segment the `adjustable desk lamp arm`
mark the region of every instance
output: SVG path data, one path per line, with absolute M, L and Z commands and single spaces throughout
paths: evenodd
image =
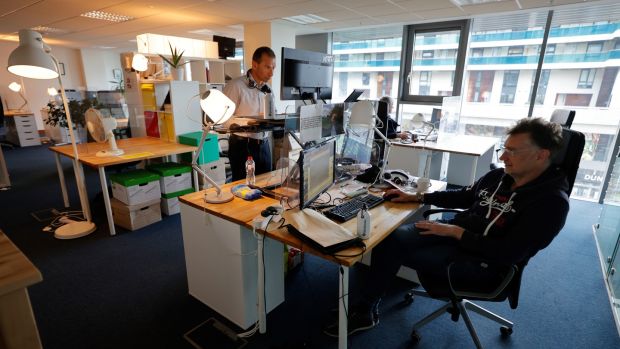
M 221 195 L 221 189 L 217 183 L 209 177 L 206 173 L 198 164 L 198 159 L 202 151 L 202 146 L 206 139 L 213 124 L 208 122 L 206 125 L 203 125 L 202 130 L 203 131 L 201 137 L 199 144 L 198 142 L 199 147 L 198 151 L 194 155 L 192 159 L 191 165 L 193 169 L 197 172 L 215 188 L 218 196 Z

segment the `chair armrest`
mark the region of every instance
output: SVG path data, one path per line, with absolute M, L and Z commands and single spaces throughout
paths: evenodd
M 424 212 L 423 215 L 424 218 L 428 218 L 431 215 L 441 213 L 458 213 L 463 211 L 464 210 L 456 209 L 450 209 L 440 208 L 438 209 L 430 209 Z

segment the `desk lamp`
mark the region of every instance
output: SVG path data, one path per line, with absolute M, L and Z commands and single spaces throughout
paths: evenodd
M 73 125 L 62 80 L 59 72 L 57 59 L 50 53 L 52 49 L 43 42 L 41 34 L 33 30 L 27 29 L 23 29 L 19 31 L 19 46 L 11 52 L 8 61 L 8 70 L 12 73 L 24 77 L 36 79 L 51 79 L 58 78 L 61 95 L 66 115 L 73 152 L 73 168 L 76 179 L 81 206 L 86 221 L 70 221 L 55 231 L 55 237 L 59 239 L 69 239 L 81 237 L 89 234 L 97 229 L 91 218 L 87 194 L 84 182 L 83 175 L 79 161 L 79 156 L 73 130 Z
M 430 130 L 427 134 L 424 139 L 422 148 L 424 151 L 424 147 L 426 140 L 433 131 L 435 127 L 433 123 L 425 121 L 423 114 L 417 113 L 412 120 L 412 126 L 417 129 L 422 128 L 428 125 L 432 126 Z M 429 182 L 429 176 L 430 166 L 432 151 L 426 149 L 426 159 L 425 166 L 422 177 L 417 180 L 420 182 Z
M 382 157 L 383 161 L 378 178 L 383 178 L 389 155 L 389 151 L 391 147 L 391 144 L 389 140 L 384 134 L 379 131 L 375 125 L 377 121 L 382 122 L 377 117 L 373 106 L 371 102 L 367 100 L 363 100 L 355 103 L 351 110 L 351 115 L 349 121 L 349 127 L 353 126 L 366 127 L 373 130 L 383 140 L 385 144 Z
M 150 63 L 148 58 L 142 54 L 138 53 L 133 55 L 132 62 L 132 68 L 137 71 L 139 72 L 143 72 L 147 70 Z M 158 74 L 162 73 L 165 70 L 163 69 L 153 74 L 154 77 L 156 78 Z M 152 63 L 155 64 L 157 63 Z
M 25 90 L 24 85 L 22 80 L 22 83 L 12 82 L 8 85 L 9 89 L 15 92 L 19 93 L 19 94 L 23 101 L 24 103 L 16 110 L 23 111 L 27 111 L 28 109 L 29 108 L 24 108 L 28 106 L 28 102 L 24 95 Z
M 223 192 L 218 184 L 206 174 L 206 173 L 197 163 L 199 157 L 202 151 L 205 140 L 213 126 L 222 124 L 228 121 L 235 111 L 236 105 L 225 95 L 220 91 L 216 89 L 210 89 L 203 93 L 200 99 L 200 105 L 205 114 L 202 123 L 203 123 L 201 140 L 198 144 L 199 148 L 192 160 L 192 168 L 202 175 L 204 179 L 214 187 L 209 189 L 205 189 L 204 201 L 208 203 L 224 203 L 233 200 L 233 194 L 229 191 Z

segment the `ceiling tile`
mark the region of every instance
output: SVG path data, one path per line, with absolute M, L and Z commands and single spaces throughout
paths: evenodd
M 382 16 L 401 13 L 403 12 L 403 9 L 387 2 L 386 4 L 366 6 L 360 7 L 355 8 L 356 11 L 372 17 Z
M 454 8 L 449 8 L 436 10 L 422 11 L 417 11 L 415 13 L 426 20 L 433 19 L 449 19 L 466 15 L 463 11 L 456 7 L 452 7 Z
M 497 2 L 480 4 L 474 5 L 462 6 L 463 11 L 464 11 L 468 14 L 473 15 L 490 13 L 505 12 L 514 11 L 519 10 L 518 4 L 514 1 L 503 1 L 501 2 Z
M 452 8 L 459 8 L 448 0 L 434 0 L 430 1 L 426 0 L 392 0 L 395 4 L 405 9 L 412 11 L 426 11 L 443 9 Z

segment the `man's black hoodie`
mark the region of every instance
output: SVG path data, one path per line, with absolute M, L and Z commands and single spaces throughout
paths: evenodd
M 491 171 L 477 181 L 472 186 L 461 189 L 426 194 L 424 199 L 425 203 L 447 208 L 467 208 L 462 212 L 457 214 L 449 223 L 465 228 L 459 246 L 465 253 L 504 264 L 514 264 L 526 261 L 550 243 L 563 227 L 569 210 L 568 187 L 566 176 L 554 168 L 550 167 L 536 179 L 513 191 L 511 187 L 515 181 L 501 169 Z

